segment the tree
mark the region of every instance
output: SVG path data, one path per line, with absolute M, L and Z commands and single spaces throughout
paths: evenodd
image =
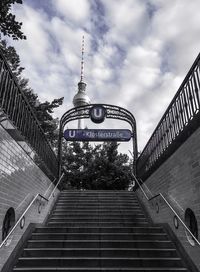
M 127 189 L 130 183 L 131 179 L 131 168 L 129 162 L 129 157 L 125 154 L 118 153 L 118 146 L 120 145 L 115 142 L 109 142 L 102 145 L 91 146 L 88 142 L 84 142 L 81 146 L 79 142 L 72 142 L 64 145 L 63 152 L 63 160 L 65 167 L 67 171 L 66 178 L 66 183 L 71 187 L 77 189 L 91 189 L 114 190 Z
M 13 38 L 15 40 L 22 39 L 26 39 L 26 37 L 21 30 L 22 24 L 22 22 L 17 22 L 14 15 L 10 12 L 12 5 L 12 4 L 19 3 L 17 4 L 21 4 L 24 2 L 21 0 L 1 0 L 0 3 L 0 32 L 3 33 L 4 36 L 8 36 Z M 1 35 L 0 37 L 1 39 Z
M 0 47 L 11 69 L 20 88 L 26 97 L 34 112 L 47 138 L 53 147 L 57 146 L 58 131 L 57 133 L 58 125 L 58 119 L 52 117 L 53 110 L 58 107 L 63 103 L 63 97 L 55 99 L 51 102 L 46 101 L 42 103 L 39 101 L 38 96 L 33 89 L 29 87 L 29 80 L 23 77 L 22 74 L 23 68 L 20 63 L 20 58 L 13 46 L 9 46 L 5 40 L 1 40 L 0 43 Z

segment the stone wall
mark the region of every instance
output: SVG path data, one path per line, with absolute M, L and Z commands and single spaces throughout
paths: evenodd
M 151 197 L 157 194 L 162 193 L 179 215 L 184 222 L 185 220 L 185 212 L 187 208 L 191 209 L 194 213 L 197 220 L 198 228 L 198 236 L 200 239 L 200 128 L 194 132 L 181 147 L 158 168 L 145 182 L 142 186 L 146 193 Z M 140 189 L 137 189 L 137 193 L 139 197 L 144 204 L 148 212 L 155 223 L 168 223 L 173 231 L 200 271 L 200 248 L 197 244 L 191 245 L 187 237 L 185 230 L 179 221 L 179 225 L 177 229 L 174 224 L 174 214 L 168 207 L 161 197 L 157 197 L 150 201 L 147 201 Z M 192 244 L 195 242 L 189 238 Z
M 13 208 L 15 213 L 15 222 L 18 220 L 28 205 L 37 194 L 39 193 L 48 197 L 53 189 L 52 183 L 49 179 L 34 162 L 31 157 L 8 133 L 1 125 L 0 127 L 0 243 L 2 242 L 3 220 L 4 222 L 5 215 L 9 208 Z M 0 248 L 0 271 L 6 261 L 30 223 L 43 223 L 48 214 L 49 211 L 55 200 L 58 193 L 58 189 L 55 193 L 55 197 L 51 199 L 48 203 L 45 201 L 36 200 L 31 208 L 25 217 L 25 225 L 22 230 L 19 225 L 9 240 L 8 239 L 7 245 Z

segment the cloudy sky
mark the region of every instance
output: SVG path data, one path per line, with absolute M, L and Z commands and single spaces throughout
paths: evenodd
M 67 110 L 73 107 L 72 102 L 73 97 L 77 91 L 77 84 L 80 79 L 81 45 L 82 36 L 85 35 L 85 73 L 84 80 L 87 84 L 87 93 L 93 103 L 103 103 L 114 104 L 126 108 L 133 113 L 137 121 L 137 128 L 139 151 L 143 148 L 182 81 L 199 52 L 200 44 L 200 18 L 199 14 L 200 0 L 56 0 L 24 0 L 24 5 L 15 5 L 13 11 L 16 15 L 18 21 L 22 21 L 24 34 L 28 37 L 26 41 L 13 42 L 21 59 L 22 66 L 25 67 L 24 76 L 29 78 L 30 85 L 39 96 L 41 101 L 50 100 L 64 96 L 65 98 L 63 106 L 56 110 L 54 115 L 59 117 Z M 128 128 L 128 124 L 123 124 L 113 120 L 112 122 L 104 123 L 103 127 L 122 128 Z M 125 147 L 127 151 L 131 147 Z

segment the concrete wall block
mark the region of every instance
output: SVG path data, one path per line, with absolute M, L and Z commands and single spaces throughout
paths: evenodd
M 11 206 L 14 209 L 16 222 L 18 220 L 37 193 L 44 195 L 46 192 L 46 197 L 48 197 L 54 186 L 49 186 L 52 184 L 49 179 L 34 162 L 30 156 L 24 151 L 18 143 L 14 141 L 4 128 L 0 126 L 0 244 L 2 240 L 3 220 L 7 211 Z M 25 217 L 25 225 L 22 230 L 19 225 L 14 232 L 7 246 L 3 246 L 0 250 L 0 271 L 8 258 L 30 223 L 43 223 L 58 193 L 58 190 L 56 190 L 54 199 L 53 197 L 49 203 L 42 202 L 40 214 L 38 211 L 40 203 L 37 199 Z M 47 191 L 49 187 L 51 188 Z
M 144 190 L 148 193 L 147 189 L 144 189 L 146 185 L 152 193 L 154 195 L 161 193 L 165 196 L 175 210 L 184 222 L 185 218 L 185 212 L 187 208 L 190 208 L 194 213 L 196 217 L 198 225 L 199 241 L 200 239 L 200 139 L 200 128 L 194 132 L 186 142 L 169 158 L 147 179 L 143 185 Z M 154 223 L 168 223 L 198 268 L 200 271 L 200 246 L 196 245 L 192 246 L 188 241 L 185 230 L 179 222 L 179 227 L 177 230 L 174 225 L 174 215 L 165 203 L 161 202 L 161 204 L 157 198 L 149 202 L 144 197 L 140 189 L 138 189 L 137 194 L 144 204 Z M 156 202 L 159 206 L 159 213 L 156 212 Z

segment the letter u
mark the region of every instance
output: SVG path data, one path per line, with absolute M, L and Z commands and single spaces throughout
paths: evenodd
M 70 138 L 74 138 L 76 135 L 76 131 L 74 130 L 70 130 L 69 132 L 69 136 Z
M 102 117 L 102 109 L 94 109 L 94 115 L 97 119 L 98 118 Z

